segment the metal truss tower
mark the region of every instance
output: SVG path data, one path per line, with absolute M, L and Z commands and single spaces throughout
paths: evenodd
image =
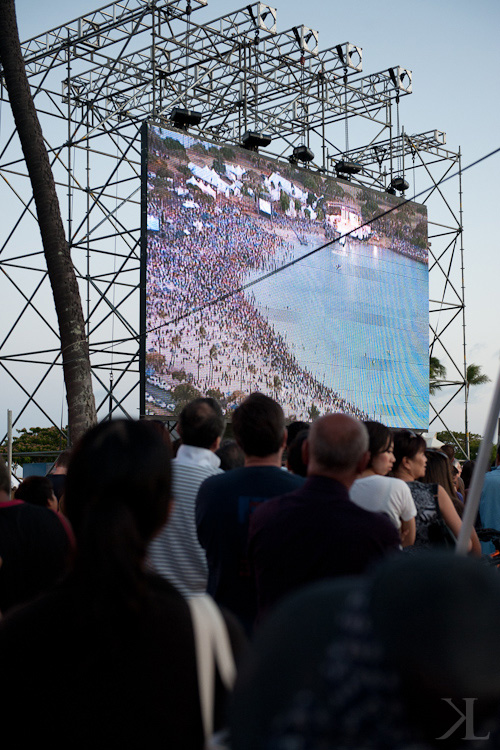
M 419 200 L 428 204 L 430 217 L 431 353 L 452 360 L 449 403 L 465 390 L 465 334 L 461 197 L 451 196 L 446 176 L 460 169 L 460 154 L 445 148 L 445 133 L 436 130 L 409 136 L 399 124 L 400 99 L 412 92 L 412 72 L 397 65 L 375 74 L 363 74 L 361 48 L 346 41 L 320 51 L 318 32 L 302 25 L 278 32 L 276 10 L 258 2 L 207 23 L 198 23 L 207 0 L 119 0 L 22 44 L 27 72 L 51 159 L 84 306 L 99 417 L 126 415 L 138 417 L 141 332 L 139 326 L 140 270 L 141 124 L 147 119 L 169 128 L 174 108 L 198 112 L 202 120 L 190 132 L 218 142 L 240 144 L 247 133 L 265 135 L 273 140 L 268 155 L 300 161 L 301 147 L 309 149 L 308 169 L 332 174 L 382 190 L 401 185 L 397 177 L 407 181 L 406 196 L 415 195 L 415 175 L 422 175 L 428 191 Z M 5 220 L 0 228 L 0 262 L 4 311 L 0 321 L 0 365 L 5 405 L 14 410 L 14 424 L 43 420 L 61 429 L 64 422 L 64 396 L 59 337 L 29 181 L 10 113 L 4 83 L 0 77 L 2 128 L 0 135 L 0 179 Z M 445 423 L 445 408 L 431 414 L 431 425 Z M 464 359 L 456 362 L 457 342 Z M 356 170 L 344 170 L 354 163 Z

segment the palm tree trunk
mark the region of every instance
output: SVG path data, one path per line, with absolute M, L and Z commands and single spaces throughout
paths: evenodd
M 92 385 L 89 352 L 78 284 L 63 226 L 54 180 L 40 125 L 25 70 L 19 38 L 14 0 L 0 0 L 0 58 L 14 118 L 31 182 L 41 236 L 58 320 L 68 409 L 68 418 L 71 440 L 75 441 L 97 420 Z

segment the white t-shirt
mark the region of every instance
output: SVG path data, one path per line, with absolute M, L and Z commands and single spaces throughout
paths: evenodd
M 407 521 L 416 516 L 416 508 L 409 487 L 404 481 L 395 478 L 377 475 L 372 475 L 355 481 L 349 492 L 351 500 L 360 507 L 372 512 L 385 512 L 397 528 L 401 528 L 401 520 Z

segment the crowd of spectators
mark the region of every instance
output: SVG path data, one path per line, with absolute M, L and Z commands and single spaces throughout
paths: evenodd
M 49 740 L 52 746 L 131 748 L 160 745 L 178 750 L 202 750 L 206 746 L 205 675 L 196 619 L 208 628 L 197 604 L 217 603 L 222 630 L 208 647 L 215 659 L 223 636 L 240 671 L 232 696 L 221 666 L 211 672 L 210 724 L 216 731 L 230 725 L 232 750 L 338 749 L 393 750 L 475 747 L 498 748 L 500 739 L 500 583 L 497 570 L 481 561 L 477 535 L 472 531 L 467 558 L 436 547 L 443 541 L 431 532 L 442 520 L 457 537 L 464 507 L 452 477 L 453 462 L 442 452 L 428 451 L 422 438 L 409 430 L 395 430 L 339 412 L 287 426 L 282 406 L 269 396 L 255 391 L 232 413 L 233 438 L 224 440 L 226 424 L 218 401 L 201 397 L 184 406 L 177 427 L 181 443 L 173 459 L 170 434 L 160 422 L 123 420 L 103 422 L 89 431 L 66 459 L 64 492 L 59 504 L 47 478 L 25 479 L 11 500 L 6 466 L 0 464 L 0 701 L 4 734 L 22 748 Z
M 148 258 L 147 351 L 164 356 L 164 365 L 157 367 L 155 374 L 164 384 L 173 385 L 172 372 L 181 371 L 188 373 L 194 386 L 204 393 L 213 387 L 228 395 L 237 390 L 258 390 L 268 394 L 276 394 L 276 384 L 279 380 L 279 399 L 299 419 L 308 418 L 313 403 L 320 413 L 341 412 L 364 418 L 368 417 L 357 405 L 348 401 L 300 363 L 283 335 L 278 332 L 259 308 L 251 291 L 238 291 L 252 272 L 264 273 L 274 270 L 294 257 L 293 245 L 285 238 L 291 227 L 273 233 L 268 222 L 257 214 L 245 214 L 238 205 L 229 201 L 224 204 L 196 203 L 196 196 L 179 194 L 172 190 L 167 199 L 157 196 L 151 199 L 150 209 L 159 219 L 161 231 L 148 233 Z M 303 219 L 299 229 L 304 230 L 309 222 Z M 201 312 L 193 313 L 193 300 Z M 283 216 L 277 230 L 283 229 Z M 247 366 L 250 351 L 252 366 Z

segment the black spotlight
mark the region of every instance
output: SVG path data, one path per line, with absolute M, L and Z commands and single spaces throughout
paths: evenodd
M 409 188 L 409 184 L 404 178 L 400 176 L 395 176 L 391 181 L 390 186 L 396 191 L 405 192 Z
M 201 122 L 202 114 L 193 110 L 178 107 L 174 107 L 170 113 L 170 119 L 173 125 L 179 129 L 187 130 L 191 126 L 197 125 Z
M 396 189 L 391 185 L 386 188 L 386 192 L 391 195 L 396 195 Z
M 249 150 L 256 151 L 260 148 L 265 148 L 271 143 L 272 139 L 268 134 L 262 132 L 252 131 L 246 131 L 242 137 L 242 143 L 243 147 Z
M 362 170 L 362 166 L 360 163 L 348 160 L 341 160 L 335 164 L 335 169 L 337 174 L 341 174 L 352 175 L 360 173 Z
M 292 157 L 295 162 L 299 161 L 306 162 L 311 162 L 314 158 L 314 154 L 311 149 L 310 149 L 304 144 L 299 146 L 298 146 L 293 149 L 293 157 Z

